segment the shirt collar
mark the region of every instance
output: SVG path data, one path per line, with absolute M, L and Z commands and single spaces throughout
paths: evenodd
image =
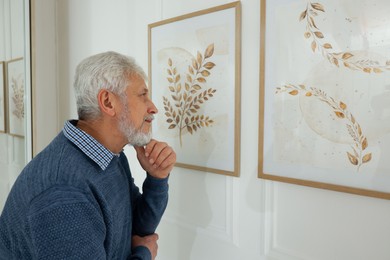
M 120 156 L 113 153 L 105 147 L 90 135 L 80 129 L 76 127 L 77 120 L 69 120 L 71 121 L 66 121 L 64 127 L 63 132 L 66 137 L 73 143 L 85 154 L 95 162 L 103 171 L 107 168 L 114 156 Z

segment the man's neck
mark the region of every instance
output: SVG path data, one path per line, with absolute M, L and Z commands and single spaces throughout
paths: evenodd
M 79 120 L 76 127 L 82 130 L 93 137 L 100 143 L 113 153 L 118 154 L 123 150 L 123 147 L 127 144 L 124 140 L 123 136 L 118 130 L 114 122 L 109 122 L 103 119 L 97 119 L 95 120 Z

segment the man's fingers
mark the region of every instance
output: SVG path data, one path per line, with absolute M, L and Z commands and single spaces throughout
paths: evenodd
M 136 150 L 138 159 L 143 169 L 153 176 L 159 178 L 166 178 L 169 174 L 173 167 L 176 161 L 176 154 L 172 148 L 168 144 L 164 142 L 160 142 L 156 140 L 152 139 L 145 147 L 134 147 Z
M 150 156 L 153 150 L 155 145 L 158 143 L 156 140 L 152 139 L 145 147 L 145 156 L 148 157 Z
M 163 157 L 164 159 L 160 162 L 158 162 L 158 165 L 163 169 L 165 169 L 172 166 L 176 161 L 176 154 L 171 147 L 168 146 L 168 148 L 163 150 L 162 153 L 163 153 Z
M 157 142 L 155 141 L 148 144 L 145 149 L 145 154 L 148 158 L 149 159 L 149 163 L 153 165 L 157 168 L 166 157 L 169 152 L 170 147 L 169 147 L 167 143 L 163 142 Z

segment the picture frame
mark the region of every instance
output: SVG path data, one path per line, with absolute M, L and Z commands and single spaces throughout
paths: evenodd
M 6 118 L 6 104 L 5 85 L 5 66 L 3 61 L 1 61 L 0 64 L 0 133 L 6 133 L 7 128 L 6 123 L 7 119 Z
M 387 159 L 389 154 L 390 136 L 390 107 L 388 100 L 390 96 L 390 55 L 388 51 L 390 47 L 390 36 L 382 33 L 390 25 L 385 13 L 390 11 L 390 3 L 384 0 L 374 1 L 355 1 L 323 0 L 314 2 L 297 0 L 261 0 L 260 69 L 259 146 L 259 178 L 385 199 L 390 199 L 390 164 Z
M 237 177 L 240 169 L 240 93 L 241 5 L 239 1 L 164 20 L 148 25 L 149 85 L 152 100 L 159 111 L 153 123 L 153 134 L 156 139 L 166 140 L 175 150 L 177 155 L 177 162 L 175 166 L 190 169 Z
M 25 82 L 26 84 L 25 75 L 25 66 L 23 58 L 17 58 L 7 62 L 6 71 L 6 82 L 7 104 L 7 119 L 8 133 L 13 136 L 20 137 L 25 137 Z

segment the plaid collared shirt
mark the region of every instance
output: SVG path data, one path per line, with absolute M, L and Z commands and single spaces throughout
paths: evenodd
M 77 120 L 70 120 L 65 123 L 63 130 L 64 135 L 82 151 L 96 163 L 98 164 L 103 171 L 107 168 L 114 156 L 120 156 L 113 153 L 91 136 L 85 132 L 75 126 L 77 124 Z

